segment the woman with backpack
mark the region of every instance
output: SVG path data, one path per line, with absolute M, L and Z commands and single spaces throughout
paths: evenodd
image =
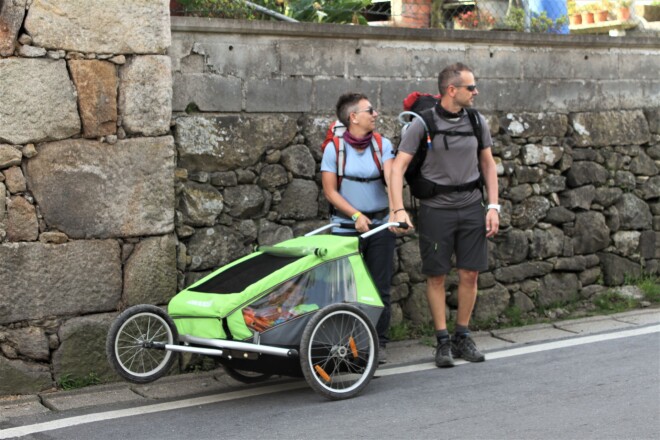
M 340 96 L 336 105 L 336 114 L 340 123 L 332 126 L 328 141 L 324 143 L 321 167 L 323 192 L 326 198 L 333 207 L 331 221 L 339 223 L 354 223 L 355 229 L 334 228 L 333 233 L 339 235 L 354 235 L 369 231 L 369 224 L 380 224 L 389 221 L 390 211 L 389 195 L 386 186 L 394 157 L 392 143 L 375 131 L 377 112 L 364 94 L 358 93 L 347 93 Z M 385 231 L 362 240 L 361 249 L 365 263 L 379 292 L 384 308 L 376 327 L 379 339 L 379 363 L 386 362 L 385 348 L 391 313 L 390 291 L 396 235 L 389 231 Z

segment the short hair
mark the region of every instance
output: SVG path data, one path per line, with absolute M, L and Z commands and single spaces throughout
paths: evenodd
M 472 70 L 466 65 L 459 62 L 448 66 L 441 71 L 438 76 L 438 89 L 441 95 L 445 95 L 448 85 L 460 85 L 456 83 L 457 78 L 460 78 L 461 72 L 466 71 L 472 73 Z
M 362 93 L 352 92 L 342 94 L 339 98 L 336 105 L 336 114 L 338 119 L 344 126 L 349 127 L 349 117 L 355 106 L 362 100 L 368 99 L 368 97 Z

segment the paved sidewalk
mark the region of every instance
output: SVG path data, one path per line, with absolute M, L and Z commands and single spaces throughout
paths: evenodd
M 124 382 L 93 386 L 71 391 L 46 392 L 32 395 L 0 397 L 0 424 L 12 418 L 49 413 L 132 402 L 143 405 L 201 394 L 214 394 L 249 387 L 234 380 L 227 376 L 221 368 L 210 372 L 185 374 L 165 377 L 147 385 L 135 385 Z M 660 308 L 638 310 L 611 315 L 561 321 L 551 324 L 543 324 L 473 333 L 475 341 L 488 360 L 488 353 L 518 346 L 593 334 L 656 324 L 660 324 Z M 433 362 L 434 348 L 429 345 L 425 345 L 419 340 L 408 340 L 390 343 L 388 347 L 388 363 L 380 368 L 384 369 L 403 364 Z

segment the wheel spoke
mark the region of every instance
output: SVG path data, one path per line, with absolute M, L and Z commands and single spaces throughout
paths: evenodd
M 144 339 L 144 334 L 138 323 L 138 319 L 137 318 L 132 321 L 132 322 L 135 328 L 135 329 L 137 336 L 138 339 Z
M 375 368 L 373 355 L 375 348 L 374 332 L 369 327 L 363 317 L 352 311 L 346 310 L 349 306 L 344 306 L 318 319 L 308 342 L 306 356 L 314 379 L 319 386 L 327 391 L 332 398 L 343 398 L 348 397 L 360 391 L 371 377 Z
M 141 372 L 145 370 L 138 370 L 133 368 L 134 364 L 139 361 L 140 356 L 141 354 L 139 350 L 137 351 L 125 361 L 129 362 L 128 363 L 128 368 L 131 371 L 139 371 Z
M 134 306 L 135 311 L 131 313 L 129 309 L 121 316 L 115 330 L 110 329 L 113 335 L 112 344 L 107 346 L 109 356 L 114 359 L 119 372 L 124 378 L 140 383 L 148 382 L 166 373 L 171 365 L 174 358 L 173 353 L 169 351 L 145 347 L 147 343 L 158 342 L 166 344 L 175 341 L 176 328 L 169 318 L 162 310 L 152 306 Z

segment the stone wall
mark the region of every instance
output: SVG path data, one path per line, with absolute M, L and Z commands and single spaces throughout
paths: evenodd
M 39 1 L 5 0 L 0 5 L 0 395 L 45 390 L 66 379 L 114 379 L 104 355 L 104 338 L 110 323 L 119 308 L 138 303 L 165 304 L 176 289 L 176 237 L 174 233 L 175 192 L 173 188 L 176 151 L 170 131 L 172 84 L 170 59 L 165 53 L 171 42 L 168 2 L 164 0 L 110 0 L 95 2 L 93 15 L 86 0 Z
M 320 190 L 320 146 L 339 94 L 349 90 L 363 90 L 380 111 L 379 130 L 396 142 L 400 125 L 397 120 L 403 98 L 412 90 L 437 92 L 437 72 L 448 63 L 462 61 L 474 67 L 480 87 L 476 105 L 489 119 L 499 173 L 502 231 L 490 244 L 490 269 L 481 276 L 475 319 L 483 323 L 497 321 L 512 306 L 526 315 L 592 296 L 645 272 L 657 273 L 660 254 L 660 77 L 660 44 L 657 40 L 527 35 L 516 33 L 435 31 L 328 26 L 299 25 L 198 20 L 173 18 L 172 60 L 174 83 L 175 138 L 179 155 L 176 230 L 182 255 L 187 255 L 181 288 L 219 266 L 249 252 L 253 244 L 270 244 L 303 233 L 328 222 L 328 205 Z M 393 325 L 406 320 L 420 325 L 430 322 L 416 239 L 401 239 L 396 256 L 397 272 L 393 280 Z M 450 276 L 450 290 L 455 293 L 457 278 Z M 455 294 L 448 299 L 453 309 L 456 305 Z
M 435 91 L 437 70 L 449 61 L 463 60 L 475 67 L 481 89 L 478 105 L 490 120 L 499 167 L 505 231 L 491 243 L 491 269 L 481 277 L 481 293 L 476 312 L 478 319 L 491 319 L 513 304 L 527 311 L 580 296 L 592 296 L 604 286 L 622 284 L 624 274 L 657 270 L 660 222 L 658 162 L 660 136 L 658 42 L 641 38 L 619 39 L 333 26 L 175 18 L 171 35 L 166 0 L 105 0 L 90 13 L 84 0 L 40 1 L 0 0 L 0 291 L 0 395 L 44 390 L 63 380 L 116 380 L 105 359 L 104 340 L 111 321 L 127 305 L 146 303 L 165 305 L 178 289 L 250 250 L 254 244 L 277 243 L 327 222 L 328 206 L 319 190 L 319 146 L 337 96 L 350 88 L 365 91 L 383 113 L 380 123 L 383 133 L 396 140 L 401 99 L 412 89 Z M 396 257 L 394 321 L 429 322 L 416 240 L 402 239 Z

